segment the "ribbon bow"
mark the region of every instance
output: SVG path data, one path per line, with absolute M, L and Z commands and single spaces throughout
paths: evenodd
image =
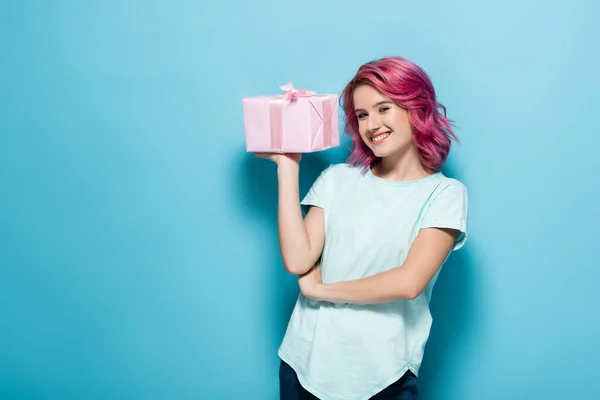
M 300 97 L 308 97 L 312 96 L 316 94 L 316 92 L 304 89 L 295 89 L 293 85 L 293 81 L 291 81 L 285 85 L 281 86 L 280 85 L 280 89 L 285 91 L 284 96 L 286 100 L 294 100 Z

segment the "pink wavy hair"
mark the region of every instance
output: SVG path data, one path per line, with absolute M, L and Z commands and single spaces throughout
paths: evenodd
M 408 60 L 400 57 L 385 57 L 380 59 L 363 64 L 352 79 L 346 86 L 341 95 L 342 105 L 345 116 L 345 132 L 352 140 L 351 153 L 348 159 L 349 164 L 363 167 L 363 172 L 378 159 L 366 145 L 360 136 L 358 129 L 358 121 L 354 111 L 353 95 L 356 88 L 361 85 L 369 85 L 401 107 L 407 110 L 413 133 L 413 139 L 419 151 L 422 164 L 435 171 L 439 171 L 445 162 L 450 150 L 452 137 L 459 142 L 451 127 L 452 122 L 446 116 L 446 108 L 437 101 L 435 90 L 431 81 L 425 71 L 415 64 Z

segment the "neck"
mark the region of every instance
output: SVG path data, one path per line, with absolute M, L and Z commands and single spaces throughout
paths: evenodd
M 421 179 L 431 175 L 436 172 L 426 167 L 421 163 L 419 152 L 415 145 L 403 152 L 380 159 L 372 168 L 372 173 L 381 178 L 397 181 L 411 181 Z

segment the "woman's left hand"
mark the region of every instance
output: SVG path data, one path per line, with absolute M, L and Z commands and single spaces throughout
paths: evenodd
M 313 268 L 303 275 L 300 275 L 298 279 L 300 290 L 305 297 L 315 300 L 319 300 L 318 296 L 319 288 L 322 283 L 322 274 L 320 265 L 316 264 Z

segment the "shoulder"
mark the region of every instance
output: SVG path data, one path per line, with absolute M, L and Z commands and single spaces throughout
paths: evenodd
M 442 177 L 434 189 L 429 195 L 428 201 L 426 203 L 426 208 L 429 213 L 435 214 L 446 215 L 453 214 L 463 216 L 467 216 L 469 206 L 468 193 L 466 185 L 458 179 L 446 177 L 442 175 Z
M 327 168 L 328 170 L 337 171 L 347 171 L 356 172 L 356 171 L 360 172 L 361 168 L 348 163 L 331 163 Z
M 466 185 L 462 182 L 456 178 L 452 178 L 442 175 L 441 179 L 437 184 L 434 191 L 433 195 L 433 199 L 443 194 L 444 196 L 461 197 L 468 197 L 468 191 Z
M 361 168 L 344 163 L 332 163 L 322 170 L 315 181 L 313 186 L 318 189 L 331 195 L 345 188 L 354 186 L 357 181 L 360 180 L 361 175 Z
M 327 175 L 333 179 L 342 179 L 352 177 L 359 177 L 364 175 L 361 167 L 346 163 L 332 163 L 322 172 Z
M 428 189 L 424 189 L 426 193 L 423 193 L 426 197 L 424 205 L 428 213 L 439 213 L 446 214 L 454 211 L 461 214 L 466 214 L 468 211 L 468 193 L 466 185 L 456 178 L 450 178 L 440 174 L 438 179 L 436 179 Z

